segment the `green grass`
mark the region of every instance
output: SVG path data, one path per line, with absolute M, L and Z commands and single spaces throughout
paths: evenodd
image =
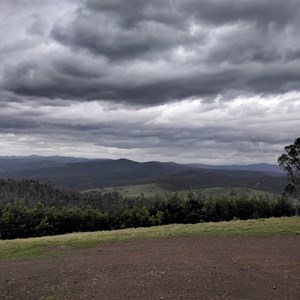
M 112 192 L 116 191 L 120 193 L 122 196 L 127 197 L 136 197 L 141 196 L 142 192 L 146 197 L 153 197 L 157 194 L 160 194 L 161 196 L 165 196 L 171 193 L 172 192 L 168 190 L 158 184 L 154 183 L 150 183 L 152 184 L 146 184 L 130 185 L 126 186 L 110 187 L 95 189 L 82 191 L 84 192 L 95 191 L 99 191 L 104 193 L 107 192 Z
M 120 193 L 124 197 L 138 197 L 143 193 L 145 197 L 153 197 L 157 194 L 164 197 L 174 192 L 174 190 L 171 190 L 157 183 L 153 183 L 149 184 L 142 184 L 132 185 L 113 187 L 109 187 L 87 190 L 82 192 L 99 191 L 104 192 L 112 192 L 116 191 Z M 265 195 L 272 196 L 273 193 L 248 188 L 240 187 L 235 187 L 231 188 L 225 187 L 216 187 L 212 188 L 206 188 L 196 189 L 193 191 L 202 193 L 203 195 L 210 196 L 228 195 L 234 191 L 238 195 L 257 196 L 261 195 Z M 187 190 L 178 190 L 177 192 L 183 196 L 186 196 L 189 191 Z
M 300 234 L 300 217 L 284 217 L 280 218 L 276 218 L 252 220 L 211 223 L 187 224 L 178 224 L 146 228 L 128 229 L 111 231 L 75 233 L 57 236 L 9 240 L 0 240 L 0 259 L 36 258 L 53 256 L 62 254 L 70 247 L 82 249 L 92 247 L 102 242 L 117 242 L 149 238 L 169 238 L 179 236 L 221 236 L 219 237 L 249 235 L 258 236 L 274 234 Z

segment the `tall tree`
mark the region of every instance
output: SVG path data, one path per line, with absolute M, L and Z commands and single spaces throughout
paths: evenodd
M 294 142 L 294 144 L 289 145 L 284 148 L 286 153 L 282 154 L 278 159 L 278 162 L 281 167 L 287 172 L 288 176 L 288 184 L 285 189 L 288 193 L 292 194 L 296 194 L 297 190 L 298 188 L 299 190 L 300 180 L 300 137 L 298 137 Z

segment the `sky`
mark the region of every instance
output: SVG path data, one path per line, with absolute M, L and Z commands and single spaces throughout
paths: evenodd
M 173 161 L 181 163 L 229 164 L 276 163 L 285 146 L 291 144 L 300 134 L 300 0 L 76 0 L 0 0 L 0 156 L 15 155 L 57 155 L 115 159 L 123 157 L 139 161 Z

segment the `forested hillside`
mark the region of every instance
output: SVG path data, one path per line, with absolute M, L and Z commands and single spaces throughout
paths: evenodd
M 30 180 L 15 181 L 9 180 L 0 180 L 0 238 L 5 239 L 60 234 L 77 231 L 88 231 L 107 230 L 123 228 L 159 225 L 177 223 L 190 223 L 226 221 L 234 219 L 266 218 L 270 217 L 291 216 L 295 214 L 295 205 L 293 201 L 283 196 L 254 195 L 252 196 L 231 194 L 215 196 L 208 196 L 190 191 L 186 195 L 175 193 L 163 198 L 158 195 L 147 200 L 143 195 L 136 198 L 124 198 L 116 192 L 102 194 L 98 192 L 82 194 L 72 191 L 61 190 L 48 183 L 41 183 Z
M 132 200 L 124 198 L 117 192 L 107 192 L 103 193 L 96 191 L 82 194 L 76 191 L 61 189 L 49 182 L 45 183 L 41 183 L 37 181 L 25 179 L 18 181 L 0 179 L 0 204 L 17 204 L 21 203 L 29 207 L 33 207 L 38 203 L 46 208 L 55 207 L 78 207 L 83 208 L 89 206 L 94 209 L 98 209 L 102 211 L 110 211 L 116 209 L 126 208 L 131 205 Z M 137 202 L 140 199 L 136 199 Z
M 84 190 L 109 187 L 117 187 L 126 185 L 147 184 L 159 184 L 164 188 L 171 191 L 217 187 L 242 187 L 262 190 L 276 193 L 281 192 L 285 185 L 286 181 L 285 174 L 281 172 L 278 166 L 265 164 L 238 166 L 211 166 L 194 164 L 178 164 L 170 162 L 163 162 L 151 161 L 142 163 L 126 159 L 110 160 L 112 159 L 104 159 L 90 160 L 77 158 L 55 157 L 2 158 L 0 156 L 0 175 L 4 178 L 8 178 L 19 180 L 26 178 L 43 182 L 50 181 L 63 188 L 70 188 L 78 190 Z

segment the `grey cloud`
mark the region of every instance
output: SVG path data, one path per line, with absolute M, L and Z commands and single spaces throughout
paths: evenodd
M 206 112 L 205 115 L 210 114 L 211 121 L 207 120 L 201 123 L 201 113 L 196 111 L 194 117 L 199 114 L 199 120 L 193 120 L 190 112 L 186 111 L 186 116 L 191 121 L 186 123 L 184 111 L 175 118 L 169 119 L 167 123 L 148 122 L 164 116 L 164 112 L 172 111 L 172 106 L 165 107 L 163 111 L 148 109 L 149 113 L 131 109 L 124 116 L 122 112 L 107 111 L 102 108 L 97 115 L 89 116 L 93 111 L 93 106 L 87 110 L 82 110 L 79 104 L 74 102 L 73 106 L 78 106 L 73 117 L 69 107 L 69 113 L 63 113 L 68 107 L 61 108 L 49 107 L 24 107 L 22 103 L 18 103 L 4 107 L 0 116 L 0 127 L 6 132 L 22 132 L 48 135 L 57 132 L 64 133 L 72 139 L 80 141 L 91 142 L 97 145 L 122 148 L 155 148 L 160 147 L 171 148 L 175 147 L 183 149 L 191 147 L 196 150 L 203 142 L 211 141 L 224 144 L 241 143 L 248 142 L 254 145 L 259 143 L 272 144 L 286 141 L 287 137 L 285 130 L 296 135 L 297 128 L 290 128 L 290 124 L 283 121 L 288 115 L 296 125 L 297 112 L 300 108 L 294 100 L 289 105 L 283 100 L 274 107 L 277 115 L 281 110 L 281 116 L 273 116 L 271 120 L 264 121 L 266 116 L 270 116 L 267 109 L 257 108 L 262 114 L 253 114 L 244 122 L 244 116 L 248 107 L 243 106 L 231 112 L 224 106 L 227 117 L 216 122 L 212 118 L 216 109 L 212 106 L 211 110 Z M 274 134 L 274 128 L 278 128 L 276 136 Z M 188 103 L 181 109 L 183 110 L 188 107 Z M 221 113 L 221 107 L 216 110 Z M 289 111 L 292 106 L 294 111 Z M 236 116 L 229 119 L 231 115 Z M 281 123 L 277 122 L 282 119 Z
M 300 41 L 298 35 L 300 24 L 300 1 L 290 0 L 185 0 L 148 0 L 97 0 L 71 1 L 59 1 L 59 7 L 48 1 L 34 5 L 32 1 L 6 2 L 0 11 L 0 24 L 8 23 L 7 29 L 0 28 L 0 146 L 6 151 L 11 148 L 37 150 L 73 154 L 74 148 L 82 156 L 126 156 L 133 159 L 170 159 L 187 162 L 202 158 L 210 162 L 224 162 L 265 161 L 272 162 L 284 145 L 292 142 L 299 130 L 300 54 Z M 283 94 L 295 91 L 293 95 Z
M 286 1 L 278 0 L 216 0 L 212 1 L 208 0 L 187 0 L 183 1 L 179 0 L 164 1 L 156 0 L 147 1 L 139 0 L 131 0 L 130 3 L 119 0 L 87 0 L 85 7 L 88 11 L 98 11 L 105 14 L 108 14 L 120 24 L 124 27 L 132 28 L 146 21 L 151 21 L 171 25 L 177 28 L 186 28 L 191 20 L 195 22 L 204 22 L 215 25 L 231 23 L 236 23 L 240 21 L 254 23 L 280 25 L 282 26 L 294 21 L 299 15 L 298 9 L 300 3 L 296 0 L 290 0 Z M 188 14 L 189 18 L 185 18 Z
M 84 49 L 96 55 L 102 55 L 112 60 L 137 59 L 143 59 L 153 55 L 157 57 L 158 52 L 168 51 L 168 50 L 181 45 L 200 43 L 203 39 L 202 35 L 194 37 L 189 36 L 183 28 L 175 28 L 166 24 L 148 21 L 132 28 L 125 27 L 116 20 L 110 18 L 102 12 L 92 12 L 86 15 L 80 14 L 66 27 L 57 25 L 52 31 L 52 35 L 54 39 L 63 45 L 69 46 L 73 49 Z
M 142 24 L 148 23 L 155 23 L 162 24 L 181 30 L 187 28 L 189 20 L 184 18 L 184 15 L 179 7 L 177 0 L 167 1 L 153 0 L 149 1 L 137 0 L 132 0 L 126 3 L 126 2 L 118 0 L 109 1 L 105 0 L 100 1 L 94 0 L 87 0 L 85 3 L 86 10 L 90 12 L 96 11 L 109 16 L 109 18 L 114 20 L 117 25 L 124 28 L 131 29 L 138 27 Z
M 25 120 L 22 118 L 17 118 L 10 116 L 4 117 L 6 116 L 1 116 L 0 125 L 1 131 L 4 132 L 11 132 L 11 130 L 22 130 L 22 131 L 27 128 L 35 128 L 37 124 L 36 123 L 29 120 Z
M 182 5 L 186 11 L 193 13 L 199 18 L 210 24 L 221 24 L 242 22 L 259 23 L 262 25 L 267 25 L 271 24 L 279 26 L 283 26 L 292 22 L 298 18 L 300 5 L 299 1 L 295 0 L 281 1 L 283 0 L 230 0 L 226 1 L 220 0 L 216 0 L 212 1 L 208 0 L 193 0 L 191 1 L 186 1 L 182 2 Z
M 300 90 L 300 61 L 295 63 L 285 65 L 275 64 L 264 69 L 256 70 L 252 67 L 247 75 L 249 79 L 247 83 L 251 90 L 257 93 L 269 93 L 274 94 L 285 93 L 289 91 L 296 90 Z
M 51 37 L 62 46 L 44 54 L 26 58 L 18 64 L 5 65 L 2 86 L 6 89 L 20 95 L 43 97 L 54 99 L 97 100 L 138 105 L 149 105 L 194 97 L 198 97 L 210 99 L 222 94 L 225 100 L 227 96 L 247 93 L 273 94 L 300 89 L 299 77 L 300 61 L 298 54 L 300 47 L 300 43 L 296 36 L 300 2 L 291 0 L 285 1 L 236 1 L 232 0 L 224 1 L 151 1 L 96 1 L 88 0 L 80 4 L 74 16 L 56 23 L 52 30 Z
M 52 34 L 55 39 L 64 45 L 68 45 L 75 48 L 82 48 L 90 51 L 95 54 L 103 55 L 113 59 L 127 59 L 131 57 L 139 57 L 150 52 L 165 51 L 173 47 L 180 46 L 190 48 L 201 43 L 204 36 L 192 36 L 189 30 L 196 25 L 204 28 L 208 25 L 217 28 L 227 24 L 238 24 L 243 28 L 245 22 L 252 24 L 255 28 L 266 24 L 268 29 L 280 30 L 289 24 L 294 24 L 299 17 L 300 3 L 294 0 L 283 1 L 279 0 L 257 0 L 246 1 L 234 0 L 222 1 L 195 0 L 181 1 L 173 0 L 164 2 L 155 0 L 149 1 L 136 0 L 128 2 L 118 0 L 108 1 L 93 1 L 86 1 L 85 9 L 79 9 L 73 21 L 65 26 L 58 25 L 53 29 Z
M 36 15 L 38 14 L 33 14 L 32 17 L 32 22 L 28 28 L 27 27 L 27 32 L 32 35 L 42 36 L 45 34 L 47 27 L 47 25 L 45 21 L 42 17 L 43 16 Z
M 8 139 L 9 143 L 28 147 L 28 143 L 38 149 L 49 149 L 53 147 L 86 149 L 83 156 L 92 156 L 89 147 L 95 147 L 95 150 L 112 149 L 134 159 L 143 159 L 139 153 L 144 153 L 144 159 L 149 159 L 156 157 L 186 162 L 195 161 L 198 156 L 207 162 L 211 162 L 219 157 L 221 163 L 230 156 L 232 160 L 226 163 L 237 161 L 241 162 L 246 160 L 255 162 L 258 156 L 262 159 L 270 162 L 290 139 L 297 134 L 297 120 L 300 107 L 296 100 L 290 96 L 274 105 L 274 111 L 271 115 L 267 106 L 260 105 L 256 109 L 262 114 L 252 114 L 246 119 L 249 103 L 237 106 L 228 102 L 223 108 L 213 104 L 202 113 L 200 108 L 190 109 L 191 102 L 175 105 L 169 104 L 160 108 L 128 109 L 120 107 L 115 110 L 109 110 L 109 104 L 104 107 L 88 104 L 87 108 L 80 102 L 71 103 L 62 107 L 26 105 L 19 103 L 6 104 L 0 112 L 0 125 L 2 133 L 7 133 L 8 137 L 1 135 L 2 142 Z M 98 152 L 100 158 L 103 152 Z M 287 117 L 290 121 L 286 123 Z M 99 110 L 97 114 L 93 112 Z M 9 135 L 13 132 L 14 136 Z
M 207 56 L 206 61 L 210 63 L 222 63 L 227 62 L 233 65 L 238 65 L 248 63 L 257 63 L 266 64 L 274 62 L 280 62 L 284 59 L 284 55 L 289 51 L 288 47 L 285 43 L 287 38 L 291 37 L 284 34 L 284 29 L 276 30 L 273 28 L 263 29 L 253 25 L 236 24 L 227 30 L 225 30 L 216 36 L 213 43 L 207 52 Z M 279 45 L 278 35 L 280 35 L 282 45 Z
M 55 68 L 56 62 L 52 65 L 44 65 L 40 66 L 33 62 L 28 62 L 8 71 L 6 75 L 5 87 L 18 94 L 31 95 L 42 97 L 69 99 L 94 100 L 106 100 L 136 104 L 146 105 L 153 104 L 195 96 L 214 96 L 216 92 L 221 93 L 225 88 L 228 90 L 238 88 L 240 83 L 238 70 L 216 70 L 215 73 L 202 73 L 198 71 L 185 75 L 179 74 L 177 78 L 172 79 L 164 78 L 143 84 L 135 85 L 139 78 L 138 74 L 133 76 L 127 85 L 121 81 L 114 81 L 113 74 L 99 74 L 97 70 L 80 68 L 77 66 L 63 63 Z
M 57 98 L 66 98 L 83 97 L 88 100 L 90 94 L 92 94 L 95 89 L 98 90 L 99 86 L 89 79 L 97 74 L 83 68 L 79 69 L 74 64 L 74 66 L 67 63 L 63 63 L 58 66 L 56 61 L 54 60 L 51 65 L 46 62 L 40 64 L 36 61 L 29 61 L 18 65 L 17 67 L 8 69 L 5 74 L 4 86 L 17 94 L 31 96 L 31 95 L 40 97 Z
M 53 62 L 52 66 L 58 73 L 63 74 L 70 77 L 77 78 L 82 78 L 91 79 L 100 78 L 105 75 L 104 69 L 107 67 L 98 63 L 96 63 L 92 64 L 84 61 L 79 64 L 78 65 L 78 61 L 73 57 L 67 56 L 65 57 L 61 57 Z
M 220 93 L 224 96 L 242 93 L 274 94 L 294 90 L 300 90 L 300 61 L 287 66 L 280 64 L 255 66 L 248 64 L 237 66 L 230 66 L 224 69 L 217 67 L 209 72 L 195 69 L 173 75 L 171 69 L 165 71 L 171 75 L 155 79 L 145 79 L 145 83 L 138 84 L 140 74 L 132 74 L 132 78 L 126 78 L 126 75 L 116 74 L 117 70 L 107 69 L 99 70 L 90 66 L 81 66 L 64 62 L 59 65 L 55 60 L 49 64 L 39 65 L 33 62 L 20 65 L 6 73 L 5 87 L 17 94 L 52 98 L 90 100 L 102 100 L 129 103 L 139 105 L 148 105 L 194 97 L 214 97 Z M 120 78 L 115 81 L 115 76 Z

